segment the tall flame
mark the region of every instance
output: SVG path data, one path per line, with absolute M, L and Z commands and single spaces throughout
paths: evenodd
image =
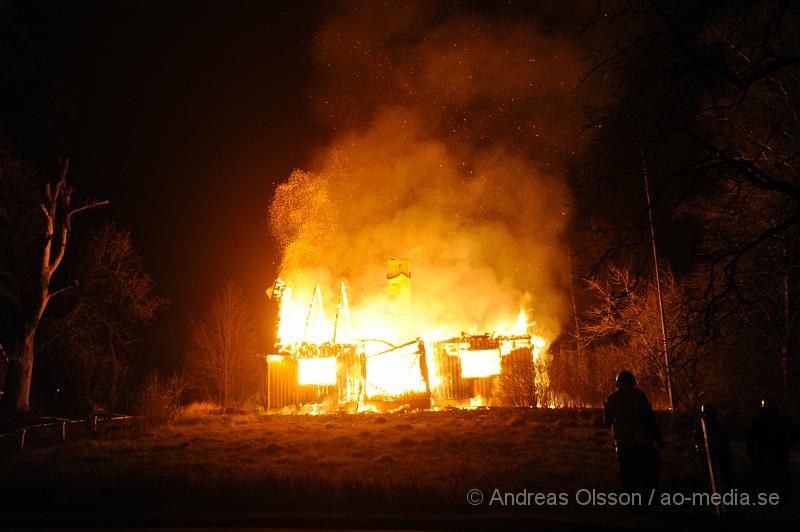
M 525 310 L 521 309 L 514 319 L 499 322 L 492 330 L 493 347 L 475 348 L 468 339 L 475 334 L 478 324 L 471 324 L 472 335 L 460 334 L 458 326 L 442 324 L 430 328 L 417 339 L 410 339 L 401 345 L 392 344 L 387 338 L 393 339 L 399 337 L 393 320 L 396 316 L 386 315 L 386 307 L 380 302 L 365 303 L 357 308 L 358 321 L 352 321 L 346 287 L 342 280 L 339 284 L 335 317 L 330 321 L 325 318 L 321 285 L 317 283 L 299 301 L 291 287 L 284 288 L 281 304 L 278 343 L 285 350 L 298 353 L 303 351 L 303 346 L 312 345 L 359 344 L 366 361 L 366 396 L 395 397 L 406 393 L 426 391 L 426 383 L 420 368 L 427 367 L 429 374 L 429 386 L 433 388 L 439 385 L 441 368 L 436 367 L 437 358 L 433 356 L 437 342 L 447 342 L 449 356 L 456 356 L 460 362 L 460 377 L 464 379 L 490 377 L 502 373 L 502 358 L 521 347 L 529 346 L 534 362 L 546 346 L 545 339 L 531 332 L 536 323 L 529 322 Z M 336 357 L 313 355 L 304 355 L 299 358 L 299 384 L 331 385 L 336 383 L 337 370 Z M 454 341 L 458 336 L 464 339 Z M 423 365 L 420 357 L 425 357 Z

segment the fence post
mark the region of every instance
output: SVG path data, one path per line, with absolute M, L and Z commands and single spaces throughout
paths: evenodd
M 61 426 L 61 437 L 62 441 L 65 441 L 66 439 L 66 421 L 62 421 Z
M 20 450 L 24 449 L 25 441 L 26 440 L 27 428 L 24 428 L 20 429 L 21 434 L 20 437 Z

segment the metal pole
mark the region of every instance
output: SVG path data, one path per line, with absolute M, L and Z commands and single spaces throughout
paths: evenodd
M 568 258 L 568 262 L 570 281 L 570 288 L 572 305 L 573 315 L 575 323 L 576 352 L 576 354 L 580 354 L 580 340 L 581 340 L 575 295 L 574 288 L 574 280 L 572 268 L 571 255 L 570 253 L 567 253 Z
M 647 205 L 652 248 L 654 263 L 654 269 L 657 288 L 657 296 L 660 315 L 662 334 L 662 345 L 665 364 L 665 376 L 669 399 L 669 408 L 671 412 L 674 411 L 674 404 L 671 381 L 670 362 L 666 335 L 665 316 L 664 312 L 660 279 L 660 273 L 653 216 L 652 204 L 649 189 L 649 182 L 647 168 L 644 155 L 644 151 L 642 149 L 642 164 L 646 199 Z
M 701 423 L 703 434 L 705 451 L 707 464 L 712 492 L 713 494 L 717 494 L 719 490 L 718 489 L 716 474 L 711 454 L 708 433 L 708 429 L 704 413 L 701 416 Z M 715 504 L 714 506 L 717 517 L 721 515 L 722 510 L 721 506 Z

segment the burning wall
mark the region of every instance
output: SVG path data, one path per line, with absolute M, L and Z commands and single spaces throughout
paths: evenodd
M 337 408 L 359 410 L 366 402 L 406 400 L 415 395 L 423 401 L 419 406 L 434 407 L 479 403 L 484 404 L 496 395 L 500 376 L 508 376 L 519 364 L 507 364 L 509 360 L 523 359 L 530 363 L 523 369 L 522 382 L 516 374 L 513 379 L 523 388 L 535 392 L 534 362 L 545 345 L 544 339 L 531 333 L 524 310 L 520 311 L 516 325 L 504 334 L 473 334 L 461 333 L 460 337 L 444 339 L 441 331 L 432 331 L 424 337 L 417 337 L 398 345 L 377 337 L 355 338 L 349 323 L 349 307 L 345 283 L 340 284 L 331 340 L 319 343 L 307 338 L 318 336 L 308 330 L 329 327 L 325 321 L 312 321 L 312 316 L 321 315 L 321 292 L 318 284 L 307 307 L 305 320 L 301 320 L 296 303 L 290 298 L 291 289 L 279 278 L 274 284 L 272 295 L 281 307 L 281 325 L 277 347 L 281 354 L 268 357 L 268 408 L 327 402 Z M 381 317 L 385 325 L 397 331 L 406 331 L 410 320 L 410 261 L 393 259 L 388 262 L 388 314 Z M 291 336 L 298 333 L 302 322 L 302 336 Z

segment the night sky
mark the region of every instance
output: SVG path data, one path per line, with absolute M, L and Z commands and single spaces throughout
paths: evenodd
M 22 126 L 23 133 L 42 136 L 40 158 L 50 160 L 67 154 L 71 160 L 71 180 L 80 194 L 111 200 L 110 208 L 78 222 L 78 227 L 107 219 L 132 231 L 134 241 L 156 283 L 157 291 L 172 302 L 148 333 L 142 356 L 156 358 L 164 368 L 181 362 L 193 320 L 197 319 L 227 279 L 235 281 L 244 291 L 259 326 L 269 319 L 265 290 L 274 280 L 279 257 L 266 225 L 266 210 L 276 184 L 305 163 L 326 134 L 324 126 L 310 117 L 307 104 L 311 67 L 309 42 L 320 19 L 320 7 L 297 1 L 279 9 L 269 2 L 239 2 L 232 6 L 216 2 L 119 4 L 115 2 L 66 6 L 46 3 L 6 6 L 23 61 L 30 58 L 33 75 L 16 78 L 34 110 L 53 103 L 36 92 L 55 94 L 60 105 L 58 122 L 42 134 L 41 122 Z

